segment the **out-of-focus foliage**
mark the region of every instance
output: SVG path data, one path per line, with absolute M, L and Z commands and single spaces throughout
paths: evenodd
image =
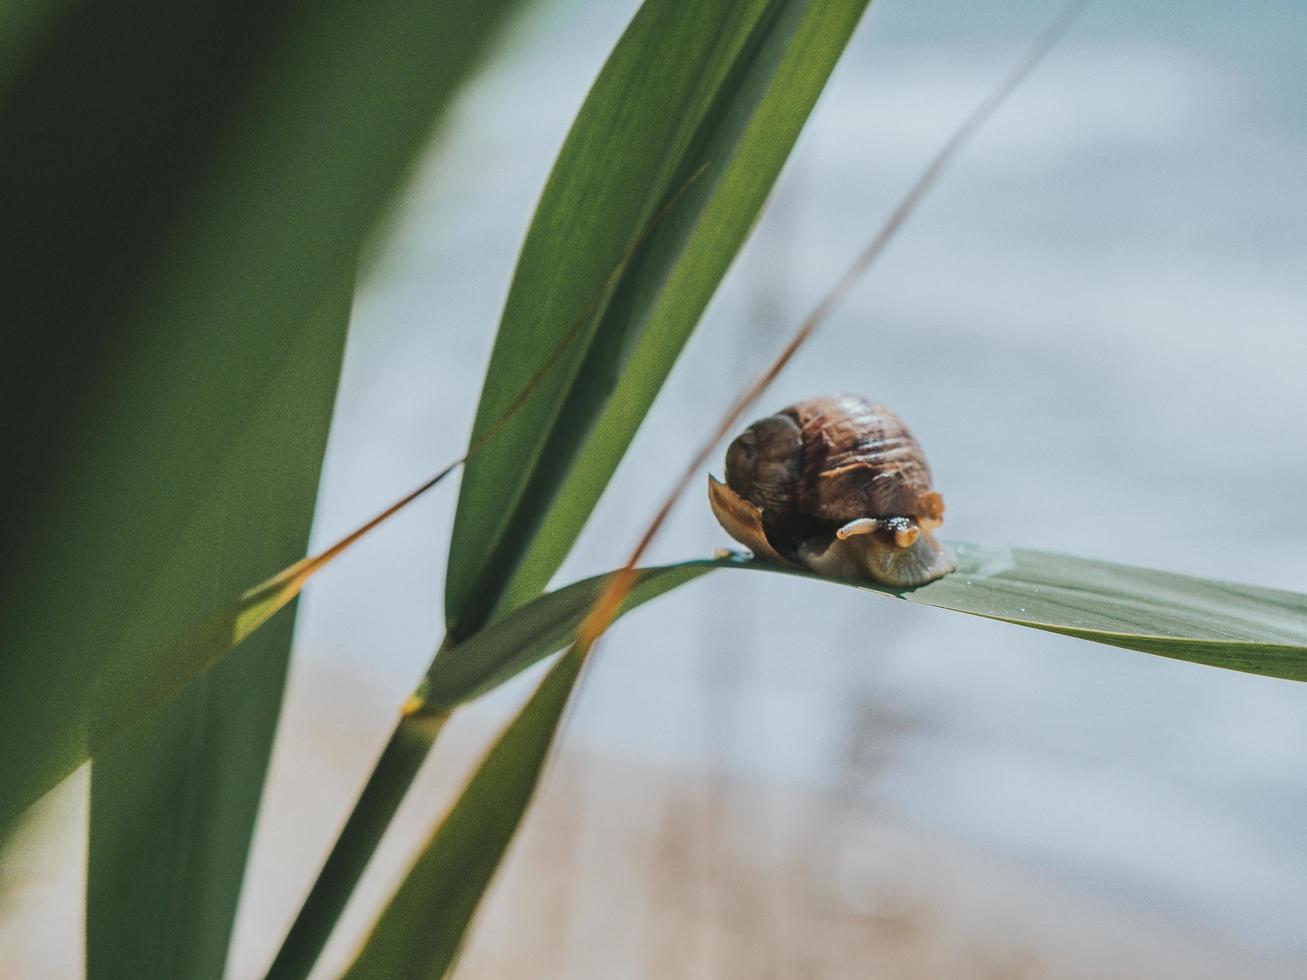
M 0 833 L 31 802 L 204 666 L 182 650 L 239 591 L 303 555 L 336 386 L 357 256 L 442 111 L 514 4 L 511 0 L 354 4 L 334 1 L 110 4 L 71 1 L 6 7 L 0 41 L 0 225 L 10 246 L 0 267 L 0 314 L 6 325 L 0 361 L 0 412 L 7 477 L 0 484 L 4 526 L 0 565 Z M 220 976 L 279 703 L 293 622 L 286 617 L 97 761 L 92 808 L 87 967 L 93 975 Z

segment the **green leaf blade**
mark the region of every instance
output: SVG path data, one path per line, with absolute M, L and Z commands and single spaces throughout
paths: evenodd
M 483 694 L 572 642 L 578 627 L 611 578 L 611 573 L 573 583 L 527 603 L 478 632 L 470 639 L 441 658 L 428 677 L 422 693 L 425 700 L 433 709 L 446 711 Z M 687 562 L 681 564 L 641 569 L 638 579 L 621 608 L 622 615 L 713 570 L 711 562 Z
M 214 565 L 193 531 L 247 428 L 251 409 L 268 393 L 325 293 L 351 279 L 359 251 L 426 139 L 435 118 L 515 2 L 400 2 L 369 10 L 339 1 L 279 3 L 202 8 L 148 3 L 125 22 L 120 11 L 85 2 L 65 4 L 43 16 L 41 33 L 0 94 L 0 127 L 7 135 L 0 224 L 25 246 L 20 260 L 0 269 L 5 322 L 11 326 L 0 361 L 0 416 L 25 421 L 3 431 L 4 458 L 24 479 L 4 482 L 0 503 L 10 530 L 0 560 L 0 834 L 18 813 L 87 758 L 93 740 L 154 689 L 179 686 L 172 643 L 231 596 L 186 605 L 175 597 L 175 583 L 206 579 Z
M 714 46 L 734 17 L 727 3 L 688 4 L 655 0 L 643 4 L 604 66 L 571 129 L 544 190 L 522 250 L 492 354 L 472 433 L 473 443 L 491 427 L 551 352 L 671 191 L 673 171 L 688 138 L 694 105 L 703 98 L 698 82 L 711 74 L 707 65 L 721 58 Z M 523 500 L 535 466 L 554 457 L 543 449 L 603 315 L 601 310 L 510 424 L 466 466 L 453 535 L 446 587 L 447 617 L 469 634 L 489 615 L 478 603 L 481 583 L 515 560 L 515 510 Z M 756 15 L 757 3 L 741 5 Z
M 348 822 L 313 885 L 266 975 L 264 980 L 299 980 L 309 975 L 381 839 L 448 716 L 433 710 L 404 715 L 394 730 L 349 817 Z
M 45 10 L 19 62 L 0 69 L 0 129 L 6 133 L 0 222 L 23 248 L 0 272 L 5 337 L 0 366 L 4 458 L 24 476 L 0 487 L 0 504 L 10 528 L 0 560 L 0 837 L 20 811 L 101 747 L 92 778 L 86 950 L 88 975 L 220 977 L 281 698 L 294 619 L 285 614 L 198 683 L 191 683 L 241 638 L 254 619 L 224 605 L 240 590 L 304 554 L 348 317 L 357 257 L 451 96 L 477 61 L 516 0 L 393 3 L 367 9 L 340 1 L 192 6 L 145 2 L 124 19 L 121 9 L 74 0 Z M 281 593 L 253 611 L 265 620 L 293 596 Z M 152 711 L 190 683 L 189 691 L 159 714 Z
M 445 592 L 449 635 L 458 643 L 496 615 L 539 594 L 570 549 L 705 307 L 749 231 L 827 77 L 866 5 L 865 0 L 680 4 L 677 0 L 648 0 L 598 79 L 557 162 L 523 251 L 479 406 L 474 436 L 485 431 L 612 269 L 624 243 L 634 240 L 661 202 L 702 168 L 702 174 L 633 257 L 592 329 L 565 356 L 566 365 L 466 468 L 455 523 Z M 589 136 L 613 125 L 604 142 Z
M 444 978 L 454 963 L 468 927 L 536 789 L 548 753 L 584 663 L 585 652 L 573 647 L 556 662 L 513 722 L 502 733 L 389 902 L 366 943 L 345 976 L 357 980 L 389 980 L 397 978 Z
M 222 978 L 285 677 L 294 619 L 288 616 L 279 619 L 152 718 L 118 740 L 93 763 L 85 923 L 87 978 L 138 976 Z
M 952 543 L 960 563 L 957 572 L 915 590 L 898 591 L 867 582 L 837 582 L 800 569 L 782 567 L 736 555 L 712 562 L 717 567 L 759 570 L 831 582 L 952 611 L 1199 664 L 1293 680 L 1307 680 L 1307 595 L 1035 550 Z
M 284 614 L 170 703 L 109 744 L 93 759 L 86 917 L 87 977 L 115 977 L 130 963 L 143 975 L 221 979 L 289 663 L 295 617 Z M 189 608 L 202 605 L 209 597 L 230 594 L 269 566 L 293 561 L 307 546 L 351 306 L 352 288 L 348 279 L 337 285 L 262 404 L 257 407 L 231 467 L 192 534 L 220 558 L 208 577 L 174 582 L 173 599 Z
M 894 590 L 868 582 L 841 581 L 739 555 L 646 567 L 622 609 L 623 613 L 717 569 L 756 571 L 810 579 L 988 619 L 1211 666 L 1294 680 L 1307 680 L 1307 595 L 1026 549 L 1008 549 L 957 542 L 958 572 L 914 590 Z M 429 678 L 427 695 L 433 705 L 447 709 L 481 694 L 570 642 L 609 577 L 604 575 L 571 584 L 526 603 L 438 661 Z
M 1213 666 L 1297 680 L 1307 680 L 1307 595 L 1026 549 L 998 549 L 960 542 L 954 546 L 960 560 L 957 573 L 905 595 L 908 600 L 1112 645 Z

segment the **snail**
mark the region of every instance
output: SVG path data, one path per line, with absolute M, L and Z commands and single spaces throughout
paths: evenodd
M 944 499 L 933 489 L 930 470 L 919 444 L 899 418 L 883 406 L 852 394 L 809 398 L 753 423 L 730 444 L 726 455 L 725 484 L 709 476 L 709 502 L 723 528 L 758 557 L 839 578 L 867 578 L 893 588 L 912 588 L 940 578 L 957 568 L 954 556 L 933 537 L 942 522 Z

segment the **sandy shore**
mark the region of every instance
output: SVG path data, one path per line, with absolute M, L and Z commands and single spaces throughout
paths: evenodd
M 458 974 L 466 978 L 712 978 L 741 977 L 1028 978 L 1301 977 L 1303 964 L 1272 963 L 1156 909 L 1127 908 L 1076 892 L 1040 873 L 910 825 L 872 795 L 852 799 L 701 768 L 677 768 L 564 746 L 477 924 Z M 261 973 L 379 738 L 384 711 L 358 712 L 359 678 L 319 675 L 303 670 L 290 703 L 247 884 L 229 976 L 243 980 Z M 43 829 L 29 828 L 3 873 L 9 892 L 0 911 L 0 977 L 61 978 L 80 975 L 78 937 L 86 780 L 83 772 L 46 802 Z M 405 807 L 325 957 L 319 975 L 335 975 L 402 868 L 478 752 L 501 708 L 480 710 L 452 727 Z

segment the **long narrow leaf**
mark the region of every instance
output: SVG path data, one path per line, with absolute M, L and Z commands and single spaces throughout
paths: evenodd
M 173 662 L 172 639 L 217 609 L 177 598 L 177 584 L 211 577 L 216 543 L 204 532 L 215 487 L 223 483 L 252 416 L 312 324 L 312 311 L 332 287 L 350 278 L 358 251 L 425 139 L 433 119 L 482 51 L 514 0 L 405 0 L 366 7 L 337 0 L 184 6 L 151 0 L 125 16 L 114 6 L 75 0 L 52 7 L 0 94 L 4 195 L 0 195 L 0 225 L 20 250 L 0 268 L 5 344 L 0 360 L 0 413 L 8 478 L 0 490 L 6 537 L 0 558 L 0 832 L 18 812 L 87 757 L 92 717 L 112 727 Z
M 369 777 L 359 801 L 311 889 L 266 975 L 264 980 L 295 980 L 308 976 L 402 800 L 448 716 L 445 711 L 421 710 L 403 714 Z
M 913 602 L 1199 664 L 1293 680 L 1307 680 L 1307 595 L 1039 551 L 954 543 L 960 566 L 952 575 L 914 590 L 897 591 L 866 581 L 839 581 L 739 555 L 642 568 L 622 613 L 716 569 L 742 569 L 804 577 Z M 430 680 L 429 702 L 447 708 L 481 694 L 570 642 L 612 573 L 572 584 L 528 603 L 481 633 L 439 664 Z
M 284 615 L 171 704 L 93 758 L 86 914 L 86 971 L 89 978 L 122 976 L 126 964 L 139 976 L 221 978 L 283 690 L 294 624 L 294 616 Z M 206 579 L 174 582 L 176 601 L 199 606 L 208 595 L 234 589 L 263 569 L 302 556 L 307 545 L 352 299 L 351 281 L 343 280 L 326 299 L 318 328 L 308 332 L 252 419 L 248 435 L 212 500 L 210 532 L 222 557 Z
M 391 899 L 361 952 L 345 975 L 354 980 L 391 980 L 398 977 L 437 980 L 448 973 L 462 945 L 466 930 L 530 802 L 558 726 L 584 662 L 585 652 L 575 646 L 554 665 L 521 711 L 496 742 L 457 801 L 424 848 L 400 888 Z
M 421 695 L 432 710 L 449 710 L 493 688 L 548 655 L 568 645 L 575 637 L 578 625 L 602 593 L 612 575 L 602 575 L 577 582 L 524 605 L 483 630 L 441 660 L 428 679 Z M 712 562 L 690 562 L 642 569 L 620 612 L 625 613 L 714 569 Z
M 153 692 L 177 690 L 175 665 L 207 660 L 205 642 L 180 657 L 170 640 L 245 583 L 303 554 L 346 327 L 356 256 L 440 111 L 482 51 L 512 0 L 390 3 L 366 10 L 335 0 L 207 5 L 138 4 L 130 11 L 75 0 L 49 8 L 18 59 L 5 65 L 0 110 L 5 185 L 0 222 L 19 249 L 0 272 L 7 337 L 0 364 L 5 459 L 22 478 L 5 482 L 6 545 L 0 549 L 0 827 L 129 719 L 138 721 Z M 293 621 L 287 617 L 98 762 L 93 776 L 86 967 L 90 976 L 220 976 L 279 704 Z M 224 630 L 202 627 L 187 640 L 214 639 Z
M 1307 595 L 1026 549 L 997 548 L 956 543 L 959 571 L 917 590 L 900 594 L 910 601 L 1209 666 L 1294 680 L 1307 680 Z M 858 587 L 895 594 L 861 582 Z
M 473 633 L 495 614 L 538 595 L 569 550 L 712 294 L 743 241 L 867 0 L 697 0 L 646 0 L 601 73 L 564 145 L 524 245 L 479 406 L 473 438 L 500 415 L 506 401 L 555 342 L 558 326 L 603 276 L 622 246 L 670 190 L 706 163 L 705 176 L 633 260 L 596 325 L 568 354 L 537 400 L 465 471 L 451 547 L 446 589 L 446 617 L 454 646 Z

